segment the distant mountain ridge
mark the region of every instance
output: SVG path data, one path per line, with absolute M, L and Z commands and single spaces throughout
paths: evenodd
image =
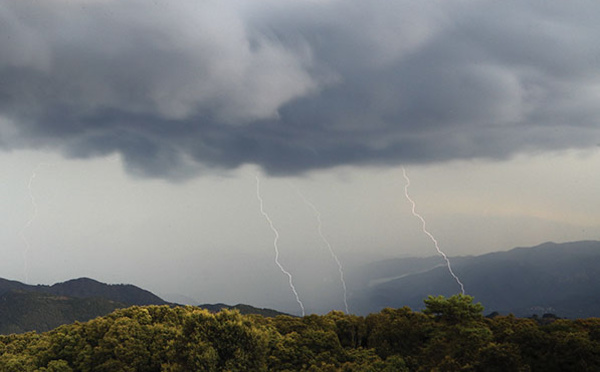
M 265 317 L 275 317 L 281 315 L 290 315 L 276 310 L 265 308 L 257 308 L 253 306 L 242 304 L 232 305 L 234 306 L 218 303 L 220 304 L 203 304 L 196 306 L 207 310 L 214 313 L 218 312 L 224 309 L 231 310 L 238 310 L 242 315 L 255 314 L 261 315 Z
M 465 286 L 466 294 L 474 296 L 476 301 L 481 302 L 489 312 L 512 313 L 518 316 L 529 316 L 533 314 L 550 313 L 572 318 L 600 316 L 600 241 L 580 241 L 560 244 L 550 242 L 529 248 L 516 248 L 509 251 L 492 253 L 476 256 L 450 258 L 453 270 Z M 351 299 L 351 306 L 361 314 L 378 311 L 384 307 L 398 307 L 407 306 L 420 310 L 427 295 L 440 295 L 449 296 L 459 292 L 459 287 L 449 273 L 442 257 L 426 257 L 389 260 L 366 265 L 360 274 L 359 288 Z
M 487 313 L 496 311 L 503 314 L 512 313 L 518 316 L 529 316 L 533 314 L 553 313 L 559 316 L 573 318 L 600 317 L 600 241 L 582 241 L 561 244 L 546 243 L 530 248 L 516 248 L 509 251 L 490 253 L 478 256 L 450 257 L 453 270 L 464 284 L 466 292 L 484 305 Z M 89 278 L 81 278 L 51 285 L 29 285 L 15 281 L 0 278 L 0 334 L 50 330 L 62 324 L 83 321 L 107 314 L 115 309 L 136 305 L 177 305 L 166 301 L 148 291 L 129 284 L 105 284 Z M 423 309 L 423 299 L 430 295 L 450 296 L 459 292 L 459 287 L 449 273 L 444 260 L 437 256 L 421 258 L 403 258 L 381 261 L 366 265 L 352 277 L 352 293 L 349 299 L 351 310 L 360 316 L 379 311 L 383 308 L 408 306 L 415 310 Z M 237 309 L 243 314 L 259 314 L 269 317 L 285 314 L 275 310 L 258 308 L 247 305 L 204 304 L 198 306 L 215 312 L 225 309 Z
M 130 284 L 107 284 L 88 278 L 80 278 L 60 283 L 55 284 L 47 288 L 48 293 L 79 298 L 100 297 L 123 303 L 127 305 L 136 305 L 140 306 L 147 305 L 162 305 L 168 303 L 153 293 Z
M 19 282 L 0 278 L 0 295 L 9 291 L 14 290 L 33 292 L 41 292 L 61 296 L 65 296 L 77 298 L 102 298 L 124 304 L 129 306 L 136 305 L 163 305 L 168 303 L 150 292 L 130 284 L 107 284 L 85 277 L 54 284 L 50 286 L 44 285 L 29 285 Z
M 17 290 L 10 290 L 0 295 L 0 334 L 21 333 L 32 331 L 44 332 L 55 328 L 61 325 L 73 323 L 77 321 L 86 321 L 109 313 L 119 308 L 128 307 L 124 304 L 102 298 L 77 298 L 61 296 L 40 292 L 32 292 Z
M 150 292 L 135 286 L 127 284 L 107 284 L 88 278 L 79 278 L 49 286 L 45 285 L 30 285 L 15 281 L 0 278 L 0 334 L 15 333 L 20 333 L 34 330 L 40 332 L 47 331 L 63 324 L 72 323 L 76 321 L 86 321 L 110 313 L 116 309 L 136 305 L 164 305 L 169 303 Z
M 130 284 L 107 284 L 88 278 L 80 278 L 50 285 L 30 285 L 15 281 L 0 278 L 0 334 L 19 333 L 34 331 L 42 332 L 50 330 L 64 324 L 68 324 L 77 321 L 86 321 L 109 313 L 117 309 L 131 306 L 164 305 L 178 306 L 164 300 L 150 292 Z M 197 306 L 216 313 L 222 309 L 237 309 L 243 314 L 258 314 L 268 317 L 272 317 L 285 314 L 269 309 L 261 309 L 248 305 L 240 304 L 233 306 L 222 304 L 206 304 Z

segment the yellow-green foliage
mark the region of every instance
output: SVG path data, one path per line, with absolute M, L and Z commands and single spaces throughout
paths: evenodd
M 282 316 L 270 318 L 254 315 L 243 316 L 236 311 L 223 311 L 216 314 L 194 307 L 151 306 L 122 309 L 88 322 L 62 326 L 50 332 L 0 336 L 0 371 L 166 371 L 428 371 L 600 371 L 600 319 L 558 320 L 544 326 L 531 319 L 520 319 L 510 316 L 487 319 L 482 316 L 483 308 L 470 297 L 459 295 L 450 298 L 430 297 L 425 301 L 427 308 L 422 312 L 415 312 L 408 308 L 386 309 L 366 317 L 345 314 L 335 311 L 323 316 L 312 315 L 303 317 Z

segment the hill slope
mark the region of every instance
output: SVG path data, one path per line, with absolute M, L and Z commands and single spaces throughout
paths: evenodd
M 40 332 L 48 331 L 64 324 L 68 324 L 77 321 L 86 321 L 110 313 L 116 309 L 126 307 L 125 304 L 101 298 L 73 298 L 37 292 L 27 292 L 15 290 L 6 292 L 0 296 L 0 334 L 22 333 L 34 330 Z
M 17 333 L 32 331 L 43 332 L 64 324 L 72 323 L 76 321 L 86 321 L 110 313 L 116 309 L 134 305 L 166 305 L 165 301 L 150 292 L 132 285 L 121 284 L 113 285 L 105 284 L 89 278 L 81 278 L 55 284 L 51 286 L 41 285 L 30 285 L 0 278 L 0 334 Z
M 484 318 L 481 306 L 472 302 L 472 297 L 459 295 L 446 299 L 436 298 L 428 301 L 426 312 L 416 312 L 406 309 L 389 309 L 363 317 L 334 312 L 328 314 L 299 317 L 282 316 L 271 318 L 248 316 L 226 310 L 214 314 L 196 307 L 145 306 L 122 309 L 87 322 L 65 325 L 47 333 L 0 336 L 0 371 L 279 371 L 495 371 L 514 371 L 575 372 L 600 370 L 600 345 L 598 338 L 600 319 L 558 320 L 548 324 L 507 316 Z
M 85 321 L 108 314 L 116 309 L 136 305 L 140 306 L 151 305 L 176 305 L 167 302 L 150 292 L 133 285 L 125 284 L 110 285 L 87 278 L 75 279 L 49 286 L 45 285 L 29 285 L 15 281 L 0 278 L 0 334 L 21 333 L 31 331 L 45 332 L 61 325 L 81 321 Z M 258 314 L 267 317 L 272 317 L 285 314 L 269 309 L 262 309 L 247 305 L 240 304 L 233 306 L 222 304 L 211 305 L 207 304 L 197 306 L 213 312 L 217 312 L 223 309 L 237 309 L 243 314 Z
M 281 315 L 290 315 L 288 314 L 271 309 L 265 308 L 257 308 L 251 305 L 239 304 L 233 306 L 224 304 L 202 304 L 197 306 L 197 307 L 208 310 L 212 313 L 217 313 L 223 310 L 237 310 L 243 315 L 255 314 L 260 315 L 264 317 L 275 317 Z
M 464 284 L 466 292 L 484 305 L 488 312 L 497 311 L 503 313 L 511 312 L 519 316 L 527 316 L 537 313 L 553 313 L 570 318 L 600 316 L 600 241 L 581 241 L 561 244 L 546 243 L 530 248 L 518 248 L 505 252 L 497 252 L 479 256 L 451 258 L 453 270 Z M 449 273 L 441 257 L 399 259 L 371 264 L 364 268 L 361 277 L 362 287 L 352 299 L 353 307 L 360 313 L 375 312 L 384 307 L 395 307 L 408 306 L 417 310 L 423 307 L 422 299 L 429 295 L 451 295 L 459 292 L 459 287 Z
M 54 284 L 50 286 L 44 285 L 30 285 L 15 281 L 0 278 L 0 295 L 13 290 L 32 292 L 40 292 L 60 296 L 64 296 L 76 298 L 102 298 L 113 301 L 122 303 L 126 305 L 159 305 L 168 304 L 164 300 L 148 291 L 129 284 L 105 284 L 89 278 L 80 278 Z
M 80 278 L 60 283 L 58 283 L 48 287 L 38 286 L 40 290 L 57 295 L 61 295 L 78 298 L 87 298 L 92 297 L 103 298 L 129 305 L 162 305 L 168 303 L 150 292 L 130 284 L 105 284 L 89 278 Z

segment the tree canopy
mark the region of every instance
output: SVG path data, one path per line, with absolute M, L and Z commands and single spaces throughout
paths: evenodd
M 458 295 L 450 297 L 430 297 L 425 300 L 426 309 L 419 313 L 408 308 L 388 309 L 363 317 L 334 311 L 326 315 L 311 315 L 303 317 L 282 316 L 267 318 L 257 315 L 242 315 L 236 311 L 225 310 L 215 314 L 195 307 L 137 306 L 119 310 L 87 322 L 68 325 L 43 333 L 29 333 L 0 336 L 0 371 L 51 371 L 56 372 L 81 371 L 401 371 L 600 371 L 600 319 L 569 320 L 553 318 L 550 323 L 510 316 L 483 317 L 483 307 L 468 296 Z

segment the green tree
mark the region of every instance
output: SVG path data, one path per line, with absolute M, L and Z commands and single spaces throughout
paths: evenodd
M 422 313 L 414 312 L 408 307 L 397 309 L 387 308 L 378 313 L 368 315 L 365 320 L 368 335 L 366 346 L 375 349 L 380 357 L 385 359 L 392 355 L 400 355 L 405 356 L 410 363 L 411 356 L 415 356 L 423 346 L 430 338 L 435 325 L 431 318 Z
M 525 372 L 530 371 L 530 366 L 523 362 L 520 351 L 517 345 L 510 343 L 500 344 L 492 342 L 485 347 L 480 351 L 479 359 L 475 366 L 475 370 L 479 372 Z
M 422 312 L 425 314 L 434 316 L 436 320 L 439 320 L 449 324 L 455 324 L 483 320 L 483 315 L 484 307 L 479 303 L 473 304 L 473 296 L 458 294 L 447 298 L 441 295 L 436 297 L 430 296 L 424 300 L 426 307 Z
M 340 311 L 333 311 L 328 314 L 325 317 L 331 320 L 335 325 L 335 331 L 342 346 L 346 348 L 358 348 L 366 345 L 367 341 L 367 328 L 364 317 L 362 317 L 350 314 L 345 314 Z
M 474 304 L 473 297 L 459 294 L 448 298 L 441 296 L 436 297 L 430 296 L 424 301 L 427 307 L 423 310 L 424 314 L 433 318 L 435 325 L 432 330 L 428 341 L 423 347 L 418 359 L 419 370 L 438 369 L 442 371 L 456 371 L 474 368 L 478 361 L 481 351 L 493 340 L 491 331 L 482 313 L 484 308 L 480 303 Z

